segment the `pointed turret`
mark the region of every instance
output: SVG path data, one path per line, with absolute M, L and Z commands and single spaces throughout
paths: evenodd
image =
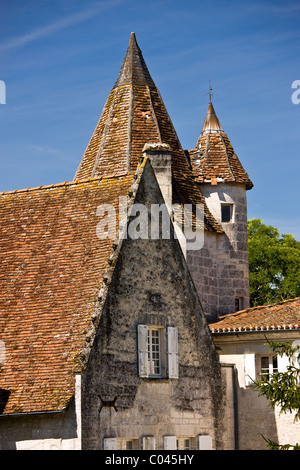
M 247 190 L 251 189 L 253 185 L 248 175 L 244 169 L 219 121 L 213 106 L 210 100 L 202 130 L 194 150 L 189 151 L 194 177 L 200 188 L 209 210 L 217 221 L 221 224 L 225 232 L 224 236 L 219 238 L 216 248 L 216 275 L 215 282 L 216 288 L 215 293 L 217 301 L 214 305 L 205 307 L 210 314 L 221 316 L 229 313 L 237 309 L 247 308 L 249 304 L 249 277 L 247 231 Z M 199 291 L 204 288 L 200 286 Z
M 197 204 L 204 203 L 204 198 L 194 181 L 190 164 L 182 147 L 159 92 L 148 70 L 134 33 L 131 33 L 129 45 L 117 79 L 113 88 L 110 93 L 95 130 L 85 152 L 74 179 L 77 180 L 99 177 L 116 176 L 135 172 L 139 162 L 139 158 L 143 156 L 143 149 L 146 143 L 161 143 L 169 145 L 171 152 L 171 168 L 172 202 L 181 204 L 188 203 Z M 222 231 L 221 227 L 214 219 L 206 208 L 205 212 L 206 229 L 214 231 Z
M 211 102 L 209 102 L 207 113 L 204 122 L 203 127 L 195 148 L 189 152 L 193 169 L 195 180 L 200 183 L 207 183 L 216 184 L 219 182 L 232 182 L 246 184 L 246 189 L 250 189 L 254 186 L 248 175 L 244 169 L 220 123 L 213 106 Z
M 117 175 L 136 170 L 138 160 L 142 155 L 143 146 L 149 142 L 169 144 L 172 150 L 174 172 L 178 166 L 183 171 L 190 171 L 185 155 L 159 92 L 152 79 L 146 65 L 141 51 L 136 41 L 135 34 L 131 33 L 129 45 L 119 74 L 115 84 L 107 100 L 96 128 L 86 150 L 75 177 L 76 180 L 93 177 Z
M 136 39 L 135 33 L 132 31 L 130 38 L 129 44 L 119 75 L 115 84 L 114 88 L 121 86 L 135 84 L 133 85 L 147 86 L 155 88 L 155 85 L 149 72 L 143 57 L 141 50 L 138 45 Z
M 219 132 L 223 133 L 224 132 L 217 117 L 213 106 L 211 101 L 210 100 L 207 112 L 203 126 L 201 134 L 211 133 L 215 132 Z

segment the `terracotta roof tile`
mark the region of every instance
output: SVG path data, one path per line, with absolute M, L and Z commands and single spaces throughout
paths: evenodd
M 194 176 L 196 181 L 200 183 L 211 182 L 211 184 L 221 181 L 228 182 L 235 182 L 245 184 L 247 189 L 251 189 L 253 184 L 236 155 L 228 137 L 223 130 L 215 113 L 212 103 L 210 102 L 202 131 L 199 138 L 195 149 L 189 151 Z
M 136 41 L 134 33 L 132 33 L 127 51 L 117 80 L 107 100 L 97 125 L 85 152 L 74 179 L 79 180 L 85 178 L 103 176 L 110 176 L 113 171 L 116 175 L 128 172 L 135 172 L 145 144 L 150 142 L 169 144 L 172 151 L 173 203 L 183 204 L 188 203 L 196 204 L 205 203 L 201 190 L 195 183 L 190 163 L 182 147 L 159 92 L 149 73 L 141 51 Z M 223 228 L 214 218 L 205 204 L 205 228 L 210 231 L 223 232 Z
M 209 325 L 212 332 L 215 333 L 221 333 L 239 331 L 255 331 L 293 329 L 300 329 L 300 298 L 293 299 L 270 305 L 251 308 L 232 314 L 221 317 L 218 322 Z
M 100 240 L 95 233 L 99 219 L 96 214 L 97 207 L 104 203 L 113 204 L 118 210 L 119 196 L 126 196 L 137 185 L 136 174 L 141 174 L 144 163 L 139 163 L 144 144 L 148 142 L 167 142 L 172 149 L 173 203 L 204 203 L 203 195 L 194 182 L 189 162 L 182 148 L 159 93 L 150 76 L 134 37 L 131 35 L 130 46 L 115 86 L 109 96 L 100 119 L 77 172 L 76 181 L 4 193 L 0 194 L 1 233 L 0 244 L 0 254 L 2 265 L 0 297 L 0 338 L 6 345 L 5 363 L 0 365 L 0 408 L 4 408 L 4 413 L 61 410 L 66 406 L 74 391 L 74 372 L 78 370 L 79 356 L 85 344 L 100 286 L 110 271 L 109 258 L 114 251 L 112 239 Z M 216 221 L 205 206 L 205 226 L 207 230 L 222 232 L 222 228 Z
M 96 179 L 78 183 L 69 183 L 0 194 L 1 233 L 0 250 L 2 270 L 0 296 L 0 338 L 6 345 L 5 363 L 0 365 L 0 389 L 11 392 L 4 413 L 19 412 L 31 412 L 63 409 L 74 392 L 74 372 L 77 366 L 77 359 L 84 342 L 99 289 L 112 249 L 113 240 L 100 240 L 96 234 L 96 226 L 100 219 L 95 215 L 98 205 L 108 202 L 118 209 L 119 195 L 126 195 L 132 182 L 131 174 L 114 178 Z

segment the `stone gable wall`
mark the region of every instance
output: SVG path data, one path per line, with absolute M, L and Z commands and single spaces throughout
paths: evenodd
M 83 449 L 102 449 L 104 438 L 140 439 L 144 436 L 154 436 L 157 449 L 162 449 L 164 436 L 186 436 L 195 437 L 200 434 L 212 436 L 213 448 L 223 448 L 226 434 L 224 409 L 226 388 L 217 354 L 200 304 L 177 240 L 129 240 L 124 240 L 115 268 L 105 306 L 103 310 L 83 381 L 86 385 L 83 389 L 82 430 Z M 164 328 L 170 326 L 178 328 L 178 352 L 179 378 L 145 378 L 138 375 L 138 347 L 137 328 L 139 324 L 154 325 Z M 158 188 L 151 171 L 146 171 L 138 191 L 137 201 L 149 204 L 153 201 L 159 202 Z

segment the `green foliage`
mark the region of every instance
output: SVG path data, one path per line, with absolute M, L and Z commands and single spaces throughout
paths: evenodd
M 249 270 L 250 298 L 250 306 L 262 305 L 300 296 L 300 242 L 295 239 L 294 236 L 289 234 L 280 236 L 279 232 L 275 227 L 264 225 L 260 219 L 251 219 L 248 223 Z
M 300 450 L 300 446 L 298 443 L 294 445 L 288 444 L 282 444 L 284 445 L 279 444 L 274 441 L 263 436 L 262 435 L 263 439 L 267 442 L 267 448 L 270 450 Z
M 289 343 L 273 342 L 269 341 L 270 351 L 282 357 L 284 355 L 288 356 L 289 364 L 285 372 L 280 372 L 274 373 L 268 377 L 262 377 L 262 379 L 254 382 L 255 386 L 259 393 L 259 396 L 263 395 L 269 400 L 269 404 L 273 409 L 277 404 L 281 409 L 281 413 L 295 412 L 295 421 L 300 420 L 300 373 L 299 360 L 300 346 L 293 346 Z M 300 450 L 300 446 L 298 443 L 294 445 L 288 444 L 279 444 L 263 436 L 262 437 L 266 440 L 268 448 L 272 450 L 286 450 L 291 449 L 296 450 Z

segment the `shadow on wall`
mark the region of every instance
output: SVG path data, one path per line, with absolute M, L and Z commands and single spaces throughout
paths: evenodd
M 73 400 L 67 410 L 60 412 L 55 412 L 31 414 L 0 415 L 0 450 L 17 450 L 17 442 L 28 441 L 38 441 L 44 439 L 71 439 L 77 437 L 77 427 L 74 402 Z
M 237 409 L 238 441 L 238 446 L 239 450 L 267 450 L 267 444 L 263 437 L 270 439 L 276 442 L 279 440 L 278 435 L 275 414 L 274 410 L 269 405 L 270 402 L 263 396 L 258 397 L 258 391 L 252 386 L 244 387 L 240 387 L 236 376 L 235 378 Z

